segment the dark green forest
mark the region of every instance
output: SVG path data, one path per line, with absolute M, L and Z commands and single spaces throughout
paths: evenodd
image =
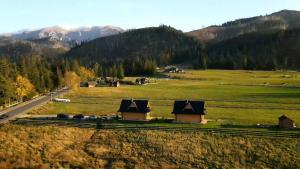
M 217 69 L 240 69 L 263 70 L 300 70 L 300 29 L 295 30 L 286 30 L 265 32 L 257 33 L 253 33 L 240 36 L 235 38 L 211 45 L 206 48 L 206 52 L 208 56 L 207 63 L 208 68 Z
M 75 47 L 69 52 L 67 54 L 67 59 L 77 59 L 84 65 L 89 67 L 95 63 L 99 63 L 105 67 L 110 67 L 114 64 L 118 63 L 123 65 L 125 70 L 125 74 L 129 75 L 150 74 L 154 71 L 150 71 L 150 69 L 154 69 L 158 66 L 163 66 L 172 64 L 193 63 L 196 61 L 196 66 L 201 67 L 198 60 L 202 61 L 204 56 L 204 45 L 194 39 L 194 38 L 187 36 L 182 32 L 171 27 L 163 25 L 159 27 L 146 28 L 133 30 L 130 30 L 124 33 L 94 40 Z

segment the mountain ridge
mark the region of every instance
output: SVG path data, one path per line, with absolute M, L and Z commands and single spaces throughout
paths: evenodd
M 280 10 L 282 11 L 275 12 L 269 15 L 263 15 L 247 18 L 239 19 L 232 21 L 227 22 L 220 25 L 214 25 L 201 29 L 191 31 L 186 33 L 186 34 L 195 38 L 200 41 L 210 43 L 214 43 L 233 38 L 242 35 L 249 33 L 257 32 L 272 31 L 291 29 L 296 29 L 300 28 L 300 11 L 288 10 Z
M 63 42 L 75 42 L 80 43 L 84 41 L 87 41 L 102 37 L 113 35 L 126 31 L 119 27 L 112 26 L 106 25 L 108 26 L 99 26 L 83 27 L 79 27 L 70 29 L 59 26 L 46 27 L 34 30 L 26 30 L 13 33 L 6 34 L 2 34 L 2 36 L 11 37 L 16 39 L 27 40 L 39 39 L 50 38 L 50 40 L 57 40 Z

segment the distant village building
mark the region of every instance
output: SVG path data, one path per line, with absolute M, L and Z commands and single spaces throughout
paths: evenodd
M 170 68 L 166 68 L 165 71 L 167 73 L 180 73 L 184 72 L 184 70 L 177 67 L 168 67 Z
M 110 87 L 119 87 L 120 85 L 120 84 L 119 80 L 113 80 L 115 81 L 110 81 L 109 84 Z
M 176 115 L 175 116 L 175 122 L 192 123 L 197 123 L 206 124 L 207 122 L 208 121 L 204 119 L 204 115 L 206 114 L 205 103 L 204 101 L 191 101 L 185 100 L 187 101 L 175 101 L 172 114 Z
M 148 78 L 137 78 L 136 80 L 136 84 L 141 85 L 145 85 L 149 83 L 150 82 Z
M 98 83 L 96 81 L 92 81 L 86 82 L 87 81 L 84 82 L 80 82 L 80 87 L 87 87 L 91 88 L 96 87 Z
M 288 128 L 286 129 L 296 128 L 295 122 L 291 119 L 284 115 L 283 115 L 279 117 L 279 127 L 282 128 Z
M 121 112 L 122 119 L 124 120 L 139 121 L 146 121 L 150 119 L 150 110 L 151 112 L 149 101 L 147 100 L 136 100 L 130 99 L 132 100 L 122 100 L 121 103 L 120 107 L 118 111 L 119 112 Z
M 95 81 L 89 81 L 88 83 L 88 87 L 91 88 L 93 88 L 97 86 L 97 82 Z

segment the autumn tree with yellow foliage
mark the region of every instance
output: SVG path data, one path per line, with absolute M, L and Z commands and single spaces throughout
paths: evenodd
M 82 81 L 89 81 L 94 79 L 96 75 L 95 75 L 94 71 L 93 71 L 82 66 L 81 66 L 79 70 L 80 74 L 79 74 L 81 78 Z
M 67 86 L 74 91 L 77 91 L 79 89 L 80 85 L 81 79 L 76 73 L 72 71 L 68 71 L 67 73 L 66 71 L 64 78 L 66 86 Z
M 35 88 L 30 81 L 26 78 L 20 75 L 18 75 L 16 79 L 16 98 L 20 101 L 22 102 L 24 97 L 29 95 L 35 92 Z

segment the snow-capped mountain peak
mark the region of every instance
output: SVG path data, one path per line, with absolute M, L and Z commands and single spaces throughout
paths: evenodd
M 48 38 L 65 42 L 69 42 L 74 41 L 79 42 L 91 40 L 98 38 L 112 35 L 124 32 L 125 31 L 121 28 L 113 26 L 100 26 L 82 27 L 70 29 L 59 26 L 54 26 L 52 27 L 48 27 L 36 30 L 27 30 L 9 34 L 5 34 L 5 36 L 10 36 L 17 39 L 21 39 L 25 40 L 32 39 L 39 39 Z

